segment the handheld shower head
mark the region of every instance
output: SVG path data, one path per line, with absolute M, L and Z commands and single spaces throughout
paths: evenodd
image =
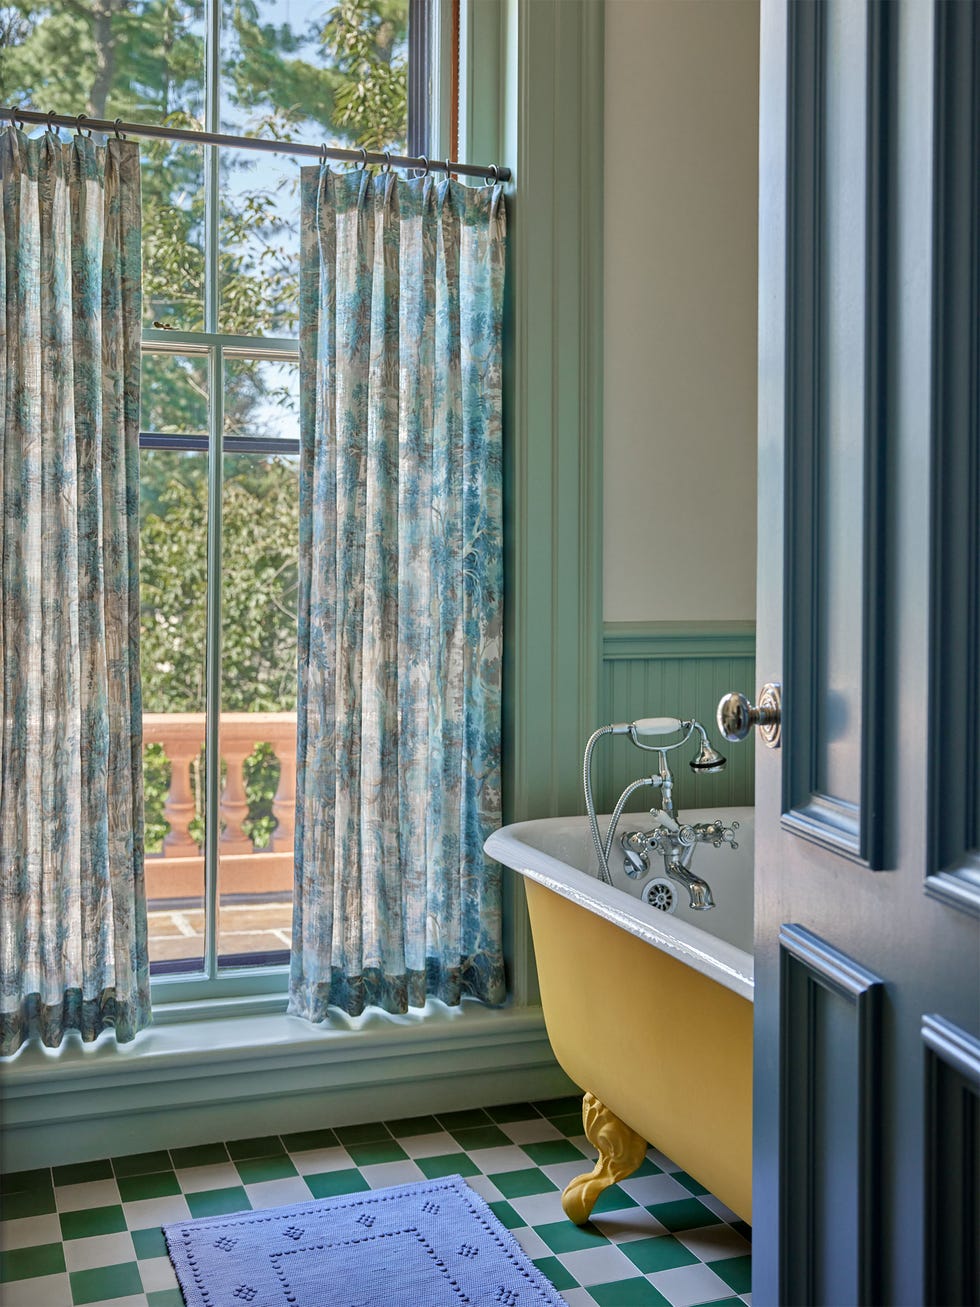
M 699 733 L 701 740 L 699 752 L 689 763 L 691 770 L 697 773 L 714 772 L 722 770 L 726 765 L 727 759 L 716 751 L 710 744 L 705 729 L 696 720 L 693 724 Z

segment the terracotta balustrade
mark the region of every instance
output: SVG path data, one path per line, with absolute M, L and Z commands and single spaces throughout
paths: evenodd
M 219 751 L 226 773 L 219 804 L 219 891 L 222 895 L 290 890 L 292 886 L 296 757 L 296 713 L 232 713 L 222 713 L 219 730 Z M 192 763 L 200 756 L 206 734 L 204 713 L 147 713 L 143 719 L 143 744 L 160 744 L 171 765 L 171 779 L 163 811 L 170 828 L 163 841 L 163 852 L 146 856 L 146 891 L 148 900 L 200 897 L 204 886 L 204 858 L 189 829 L 196 813 L 191 776 Z M 271 810 L 277 821 L 268 850 L 257 850 L 242 826 L 248 815 L 243 766 L 259 744 L 270 745 L 280 765 L 280 775 Z

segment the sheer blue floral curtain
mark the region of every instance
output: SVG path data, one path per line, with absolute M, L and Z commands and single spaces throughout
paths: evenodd
M 139 151 L 135 143 L 111 139 L 105 148 L 80 135 L 64 146 L 50 133 L 34 140 L 11 128 L 0 136 L 4 245 L 0 262 L 0 409 L 3 415 L 2 502 L 2 776 L 0 780 L 0 969 L 0 1052 L 8 1055 L 34 1034 L 53 1047 L 72 1029 L 88 1041 L 112 1026 L 119 1041 L 130 1040 L 150 1018 L 144 894 L 138 560 L 138 450 L 141 296 Z
M 499 869 L 485 858 L 481 844 L 500 816 L 501 510 L 501 333 L 506 215 L 500 186 L 472 189 L 451 181 L 354 172 L 338 176 L 325 167 L 303 170 L 301 284 L 302 454 L 301 458 L 298 797 L 290 1011 L 321 1022 L 330 1003 L 354 1015 L 370 1003 L 398 1013 L 434 997 L 454 1005 L 466 994 L 493 1004 L 504 1000 Z

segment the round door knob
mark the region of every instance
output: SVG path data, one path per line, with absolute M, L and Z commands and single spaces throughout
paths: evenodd
M 744 740 L 753 727 L 758 727 L 764 742 L 769 748 L 778 748 L 780 744 L 781 722 L 781 696 L 779 683 L 767 683 L 760 694 L 758 706 L 753 705 L 743 693 L 732 692 L 724 696 L 719 703 L 717 711 L 717 721 L 720 732 L 727 741 L 736 742 Z

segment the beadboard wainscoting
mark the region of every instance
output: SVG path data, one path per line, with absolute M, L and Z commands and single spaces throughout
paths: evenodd
M 728 766 L 720 773 L 695 776 L 686 765 L 696 750 L 679 750 L 671 764 L 675 779 L 674 801 L 677 808 L 751 805 L 754 801 L 754 743 L 752 737 L 737 745 L 721 740 L 715 720 L 718 701 L 728 690 L 740 690 L 755 701 L 755 628 L 753 622 L 685 623 L 657 622 L 631 623 L 609 622 L 603 626 L 600 724 L 652 716 L 696 717 L 705 727 L 714 746 L 728 758 Z M 657 770 L 656 755 L 640 753 L 627 739 L 620 737 L 599 742 L 593 773 L 599 811 L 610 811 L 629 781 Z M 655 790 L 641 789 L 627 805 L 627 811 L 641 811 L 660 804 Z

